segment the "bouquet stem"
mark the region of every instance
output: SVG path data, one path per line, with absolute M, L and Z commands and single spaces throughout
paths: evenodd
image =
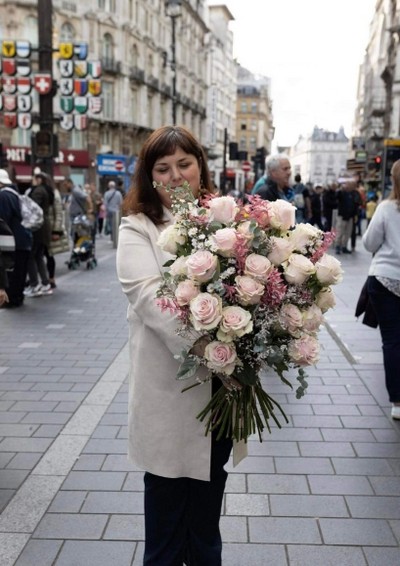
M 219 388 L 212 396 L 208 404 L 196 417 L 202 422 L 206 419 L 205 432 L 206 436 L 210 431 L 218 430 L 217 441 L 224 437 L 239 441 L 244 440 L 246 443 L 249 436 L 257 432 L 260 442 L 262 441 L 262 433 L 265 427 L 271 432 L 269 421 L 271 417 L 280 429 L 281 425 L 274 411 L 277 408 L 288 424 L 288 419 L 281 406 L 264 391 L 259 380 L 253 385 L 244 385 L 239 389 L 229 391 L 224 387 Z

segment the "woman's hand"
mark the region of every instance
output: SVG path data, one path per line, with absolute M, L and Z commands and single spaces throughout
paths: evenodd
M 8 296 L 5 290 L 4 289 L 0 289 L 0 306 L 2 306 L 4 304 L 9 302 Z

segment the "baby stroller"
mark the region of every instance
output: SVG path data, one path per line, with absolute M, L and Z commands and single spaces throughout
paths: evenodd
M 95 228 L 93 222 L 85 215 L 79 215 L 73 219 L 71 227 L 71 234 L 73 243 L 73 247 L 70 259 L 66 262 L 68 269 L 73 270 L 77 269 L 81 263 L 86 262 L 86 269 L 93 269 L 98 265 L 95 256 L 94 232 Z

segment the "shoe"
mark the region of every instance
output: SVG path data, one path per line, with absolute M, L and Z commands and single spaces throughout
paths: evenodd
M 400 405 L 393 405 L 391 411 L 391 415 L 392 419 L 396 420 L 400 420 Z
M 50 282 L 49 284 L 41 286 L 41 295 L 45 296 L 54 294 L 53 293 Z
M 336 247 L 335 252 L 336 254 L 340 255 L 341 253 L 341 249 L 338 247 Z
M 55 289 L 57 287 L 55 281 L 50 281 L 50 285 L 51 289 Z
M 39 284 L 34 287 L 29 287 L 25 290 L 24 291 L 24 296 L 28 298 L 38 297 L 42 295 L 42 286 Z
M 344 247 L 343 247 L 341 251 L 343 252 L 341 253 L 347 254 L 351 254 L 351 251 Z

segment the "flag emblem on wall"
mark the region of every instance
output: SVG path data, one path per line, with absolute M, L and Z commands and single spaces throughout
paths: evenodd
M 73 49 L 74 54 L 78 59 L 83 60 L 87 58 L 88 52 L 88 44 L 84 42 L 79 42 L 74 44 L 74 51 Z
M 64 78 L 62 79 L 61 79 L 59 84 L 60 86 L 60 94 L 63 96 L 67 96 L 72 95 L 74 88 L 73 79 L 71 78 Z
M 101 77 L 102 71 L 101 62 L 98 60 L 94 61 L 92 61 L 88 62 L 88 67 L 89 73 L 93 79 L 96 79 Z
M 61 116 L 60 124 L 61 128 L 68 131 L 72 130 L 73 128 L 74 123 L 73 116 L 72 114 L 65 114 Z
M 31 110 L 32 106 L 32 97 L 29 95 L 18 95 L 17 98 L 17 103 L 18 111 L 23 112 L 28 112 Z
M 18 77 L 17 80 L 17 87 L 18 91 L 22 94 L 28 94 L 30 93 L 32 88 L 31 79 L 28 77 Z
M 13 112 L 17 107 L 17 97 L 14 95 L 3 95 L 3 101 L 4 109 L 9 112 Z
M 16 43 L 16 52 L 17 56 L 22 58 L 26 58 L 30 57 L 31 53 L 31 45 L 29 41 L 22 40 L 18 40 Z
M 74 92 L 79 96 L 83 96 L 87 94 L 88 90 L 88 81 L 83 79 L 75 79 L 74 82 Z
M 71 59 L 74 53 L 74 47 L 72 43 L 60 43 L 59 48 L 60 57 L 63 59 Z
M 88 72 L 88 65 L 87 61 L 74 61 L 74 71 L 76 76 L 80 78 L 83 78 L 87 76 Z
M 19 75 L 24 76 L 29 76 L 31 73 L 31 64 L 29 60 L 19 59 L 16 63 L 16 70 Z
M 19 113 L 18 116 L 18 126 L 22 129 L 30 129 L 32 125 L 32 117 L 30 113 Z
M 2 84 L 4 93 L 9 94 L 13 94 L 16 92 L 17 88 L 17 81 L 16 77 L 6 77 L 2 79 Z
M 88 101 L 87 97 L 83 96 L 78 96 L 74 98 L 74 105 L 76 110 L 81 114 L 85 113 L 87 111 L 88 107 Z
M 16 61 L 13 59 L 4 58 L 3 61 L 3 72 L 4 74 L 13 76 L 16 72 Z
M 11 40 L 4 40 L 2 43 L 2 55 L 5 57 L 15 57 L 16 53 L 16 46 L 15 41 Z
M 66 78 L 72 77 L 74 69 L 74 63 L 72 60 L 68 60 L 61 59 L 59 62 L 60 73 L 62 77 L 68 77 Z
M 94 96 L 97 96 L 101 94 L 101 81 L 96 79 L 90 79 L 89 82 L 89 93 Z
M 74 105 L 74 101 L 73 97 L 61 97 L 60 100 L 60 106 L 62 111 L 68 114 L 73 111 Z
M 96 114 L 101 112 L 102 110 L 102 99 L 99 97 L 89 97 L 89 111 L 92 113 Z
M 88 116 L 85 114 L 75 114 L 74 117 L 74 125 L 76 129 L 81 131 L 87 129 L 88 121 Z
M 49 93 L 52 87 L 52 78 L 50 74 L 44 73 L 40 73 L 42 74 L 36 74 L 34 77 L 34 88 L 40 93 L 38 94 L 44 95 Z
M 5 112 L 4 115 L 4 125 L 8 128 L 16 128 L 17 124 L 17 114 L 15 113 Z

